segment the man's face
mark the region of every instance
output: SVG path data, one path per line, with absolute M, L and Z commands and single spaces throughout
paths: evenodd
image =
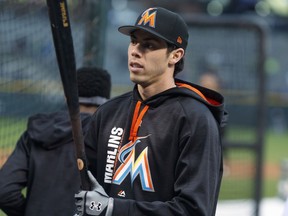
M 173 72 L 167 73 L 168 70 L 172 70 L 169 65 L 170 54 L 167 53 L 167 44 L 164 40 L 160 39 L 149 33 L 141 30 L 136 30 L 131 36 L 131 41 L 128 48 L 128 66 L 130 73 L 130 77 L 131 81 L 144 87 L 156 83 L 160 83 L 168 77 L 166 76 L 173 76 Z

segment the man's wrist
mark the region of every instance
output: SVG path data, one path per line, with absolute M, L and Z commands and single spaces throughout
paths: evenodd
M 109 197 L 107 208 L 105 216 L 112 216 L 113 212 L 114 204 L 114 199 L 111 197 Z

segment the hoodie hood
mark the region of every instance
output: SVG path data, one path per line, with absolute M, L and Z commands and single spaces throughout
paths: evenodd
M 175 79 L 176 88 L 172 88 L 153 96 L 147 100 L 143 101 L 144 104 L 149 105 L 150 108 L 156 107 L 163 103 L 163 102 L 169 98 L 174 97 L 184 96 L 191 97 L 206 105 L 211 112 L 221 128 L 227 124 L 228 118 L 228 114 L 225 109 L 224 104 L 224 97 L 219 93 L 210 89 L 201 86 L 185 81 L 179 79 Z M 141 101 L 139 94 L 134 94 L 134 98 Z M 138 92 L 137 90 L 133 92 Z M 137 88 L 137 85 L 134 87 Z
M 45 113 L 37 114 L 29 118 L 28 123 L 28 127 L 27 131 L 30 138 L 34 143 L 41 146 L 46 149 L 53 149 L 72 141 L 72 128 L 69 115 L 67 111 L 58 112 L 46 114 Z M 82 125 L 89 125 L 84 123 L 84 121 L 89 121 L 92 114 L 85 113 L 81 113 L 81 117 Z M 86 131 L 86 128 L 83 128 L 83 132 Z
M 191 83 L 180 80 L 176 80 L 176 84 L 179 90 L 183 90 L 183 94 L 187 94 L 192 97 L 206 105 L 209 109 L 218 123 L 222 128 L 226 125 L 228 118 L 228 114 L 225 110 L 224 103 L 224 97 L 219 93 L 210 89 Z

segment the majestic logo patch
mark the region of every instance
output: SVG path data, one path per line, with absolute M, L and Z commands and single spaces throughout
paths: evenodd
M 143 137 L 137 137 L 134 142 L 131 141 L 122 147 L 119 152 L 118 159 L 121 163 L 121 164 L 116 171 L 113 177 L 113 184 L 115 184 L 120 185 L 128 175 L 129 173 L 131 178 L 131 182 L 135 182 L 134 181 L 138 175 L 139 175 L 143 191 L 147 191 L 154 192 L 154 188 L 149 165 L 148 154 L 148 147 L 145 148 L 139 155 L 137 159 L 135 159 L 135 149 L 136 145 L 140 143 L 142 138 L 143 139 L 144 139 L 148 137 L 150 135 Z
M 126 195 L 125 191 L 121 190 L 120 192 L 119 190 L 118 196 L 121 197 L 125 197 Z
M 148 9 L 144 12 L 143 13 L 141 16 L 142 17 L 139 21 L 137 25 L 144 25 L 149 24 L 150 27 L 155 28 L 156 18 L 157 11 L 155 11 L 150 14 L 150 11 L 156 8 L 150 8 Z

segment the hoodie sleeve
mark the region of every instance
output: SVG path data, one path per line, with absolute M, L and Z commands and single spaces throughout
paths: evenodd
M 181 149 L 179 155 L 178 161 L 176 166 L 174 184 L 174 195 L 171 199 L 164 202 L 158 201 L 151 202 L 120 199 L 121 198 L 115 198 L 113 216 L 122 215 L 139 216 L 137 215 L 162 216 L 213 216 L 215 213 L 222 173 L 222 153 L 218 126 L 214 118 L 210 114 L 202 114 L 192 117 L 193 121 L 190 125 L 185 127 L 184 131 L 186 131 L 185 135 L 181 138 L 179 145 Z
M 23 216 L 25 208 L 25 199 L 22 193 L 22 189 L 26 186 L 27 182 L 28 160 L 27 137 L 27 132 L 24 132 L 18 141 L 16 147 L 1 169 L 0 172 L 0 207 L 7 215 L 12 216 Z

